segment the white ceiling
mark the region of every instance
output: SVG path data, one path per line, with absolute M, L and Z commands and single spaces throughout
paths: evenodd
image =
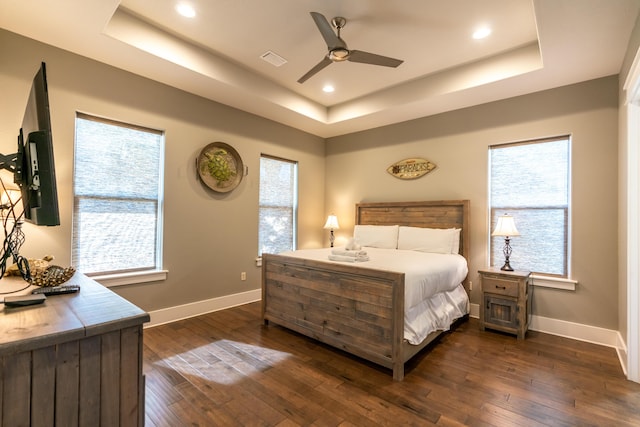
M 185 18 L 176 13 L 177 0 L 0 0 L 0 27 L 43 42 L 323 137 L 330 137 L 619 73 L 629 38 L 640 8 L 640 0 L 354 0 L 185 0 L 198 12 L 196 18 Z M 334 63 L 300 85 L 297 80 L 322 59 L 328 50 L 309 12 L 320 12 L 329 20 L 339 15 L 348 19 L 341 36 L 351 48 L 404 60 L 397 69 L 350 62 Z M 270 50 L 288 61 L 277 68 L 259 57 Z M 481 25 L 490 25 L 493 33 L 484 40 L 472 40 L 471 33 Z M 328 95 L 320 89 L 328 82 L 337 89 Z

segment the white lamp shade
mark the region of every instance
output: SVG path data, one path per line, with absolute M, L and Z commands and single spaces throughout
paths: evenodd
M 510 236 L 508 237 L 517 236 L 521 236 L 517 229 L 515 225 L 514 218 L 507 214 L 499 217 L 495 228 L 491 236 Z
M 339 225 L 338 223 L 337 216 L 335 215 L 329 215 L 326 222 L 324 226 L 324 229 L 339 229 Z

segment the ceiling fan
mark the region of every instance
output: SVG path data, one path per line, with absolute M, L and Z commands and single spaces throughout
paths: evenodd
M 355 50 L 349 50 L 346 43 L 340 36 L 341 29 L 346 25 L 346 19 L 342 17 L 337 17 L 333 18 L 330 25 L 324 15 L 317 12 L 310 12 L 310 13 L 327 45 L 328 52 L 319 63 L 298 80 L 298 83 L 302 83 L 332 63 L 337 62 L 348 61 L 396 68 L 404 61 L 363 51 Z M 337 34 L 332 30 L 332 26 L 337 29 Z

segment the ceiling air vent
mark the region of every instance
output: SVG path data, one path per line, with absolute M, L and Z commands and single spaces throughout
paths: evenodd
M 277 67 L 281 66 L 287 62 L 288 61 L 275 53 L 271 51 L 266 52 L 260 56 L 260 58 L 273 65 Z

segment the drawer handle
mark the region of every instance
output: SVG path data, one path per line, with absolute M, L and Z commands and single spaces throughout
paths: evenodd
M 497 289 L 506 290 L 506 286 L 501 286 L 495 285 L 496 290 Z

